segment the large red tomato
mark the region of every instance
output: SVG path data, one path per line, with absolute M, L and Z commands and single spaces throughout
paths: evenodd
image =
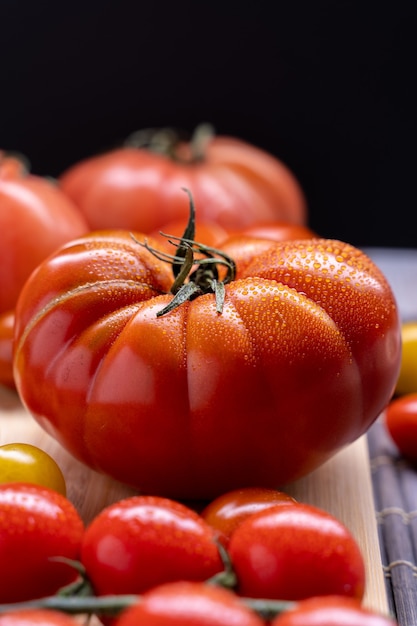
M 306 201 L 300 185 L 286 165 L 267 152 L 236 138 L 209 135 L 201 142 L 201 133 L 197 133 L 190 142 L 179 141 L 173 134 L 159 132 L 145 148 L 127 146 L 96 155 L 76 163 L 60 176 L 60 188 L 75 202 L 86 217 L 91 229 L 126 228 L 149 233 L 173 219 L 188 219 L 188 203 L 181 189 L 186 186 L 192 193 L 200 211 L 199 219 L 211 220 L 228 229 L 242 227 L 259 221 L 280 220 L 300 224 L 306 221 Z M 161 152 L 161 136 L 168 140 Z
M 72 202 L 56 185 L 44 178 L 29 174 L 20 160 L 0 152 L 0 316 L 0 383 L 14 388 L 11 359 L 11 328 L 13 324 L 15 304 L 21 289 L 29 274 L 44 258 L 64 243 L 87 232 L 88 227 L 84 217 Z
M 229 265 L 224 284 L 218 282 L 212 256 L 195 254 L 200 262 L 192 280 L 177 291 L 188 261 L 192 264 L 192 248 L 182 248 L 184 263 L 178 255 L 174 288 L 172 267 L 139 243 L 146 236 L 125 231 L 104 231 L 91 234 L 70 243 L 39 266 L 27 282 L 19 300 L 15 328 L 15 379 L 21 399 L 40 424 L 81 461 L 145 492 L 179 498 L 211 498 L 238 487 L 262 485 L 275 487 L 309 472 L 366 431 L 390 400 L 398 374 L 401 352 L 399 318 L 394 296 L 383 274 L 363 252 L 341 241 L 319 239 L 273 242 L 258 255 L 254 238 L 245 250 L 245 270 L 238 264 L 235 278 L 225 242 L 218 261 Z M 184 297 L 185 301 L 169 311 L 173 304 Z
M 0 151 L 0 313 L 13 309 L 22 286 L 33 269 L 48 255 L 64 243 L 87 232 L 87 223 L 74 204 L 55 184 L 45 178 L 28 173 L 23 164 L 16 157 L 9 157 Z

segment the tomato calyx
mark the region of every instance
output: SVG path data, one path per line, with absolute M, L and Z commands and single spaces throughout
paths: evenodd
M 124 143 L 125 147 L 131 147 L 139 149 L 146 149 L 152 152 L 163 155 L 176 162 L 192 164 L 204 161 L 207 145 L 215 133 L 213 127 L 208 123 L 202 123 L 196 127 L 189 141 L 184 141 L 179 132 L 173 128 L 167 127 L 157 129 L 153 128 L 142 129 L 131 134 Z
M 183 189 L 189 195 L 190 209 L 189 219 L 182 237 L 177 237 L 161 232 L 173 245 L 178 245 L 174 255 L 157 250 L 149 245 L 147 241 L 141 242 L 132 235 L 133 239 L 149 251 L 160 260 L 171 263 L 175 279 L 170 290 L 174 297 L 167 306 L 158 311 L 157 318 L 173 310 L 185 302 L 207 293 L 215 293 L 216 312 L 222 314 L 225 297 L 225 285 L 234 280 L 236 273 L 236 265 L 232 258 L 220 250 L 194 241 L 195 231 L 195 208 L 191 193 L 187 189 Z M 225 276 L 219 281 L 218 265 L 223 265 L 226 269 Z

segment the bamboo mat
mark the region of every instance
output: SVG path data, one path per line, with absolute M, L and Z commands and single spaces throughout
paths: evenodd
M 417 467 L 413 467 L 402 458 L 387 432 L 382 415 L 367 433 L 371 473 L 378 533 L 388 603 L 391 613 L 395 615 L 400 626 L 417 626 Z M 365 250 L 384 273 L 389 281 L 396 297 L 402 321 L 417 320 L 417 249 L 371 249 Z
M 382 563 L 390 612 L 395 615 L 400 626 L 417 626 L 417 471 L 402 458 L 387 433 L 382 416 L 368 432 L 368 445 L 378 532 Z

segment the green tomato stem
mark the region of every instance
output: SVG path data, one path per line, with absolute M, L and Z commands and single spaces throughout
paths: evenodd
M 6 604 L 0 604 L 0 614 L 11 613 L 17 611 L 33 609 L 46 609 L 58 611 L 73 615 L 81 614 L 94 615 L 116 616 L 122 611 L 140 602 L 143 596 L 132 594 L 126 594 L 124 595 L 90 596 L 86 597 L 72 596 L 74 597 L 56 595 L 29 601 Z M 281 613 L 294 607 L 296 603 L 288 601 L 249 598 L 239 597 L 242 603 L 265 619 L 269 619 Z
M 220 250 L 205 245 L 194 241 L 195 227 L 195 210 L 192 196 L 189 189 L 182 189 L 188 194 L 190 210 L 188 222 L 182 237 L 175 237 L 165 233 L 160 233 L 168 238 L 169 242 L 177 246 L 175 254 L 171 255 L 151 247 L 146 240 L 142 242 L 138 241 L 133 234 L 131 235 L 135 242 L 144 247 L 160 260 L 171 263 L 174 276 L 174 281 L 171 288 L 171 292 L 174 296 L 170 303 L 156 314 L 159 317 L 173 310 L 185 302 L 207 293 L 215 293 L 216 311 L 220 315 L 223 310 L 225 295 L 224 286 L 234 280 L 236 275 L 236 266 L 233 259 Z M 218 280 L 218 265 L 226 266 L 226 274 L 222 281 Z

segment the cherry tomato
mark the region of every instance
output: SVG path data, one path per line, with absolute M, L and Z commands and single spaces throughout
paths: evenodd
M 22 162 L 0 151 L 0 314 L 7 313 L 7 318 L 0 323 L 0 383 L 13 387 L 12 363 L 8 360 L 12 352 L 10 328 L 14 308 L 22 286 L 34 268 L 51 253 L 64 243 L 85 233 L 89 230 L 85 219 L 72 201 L 54 184 L 45 178 L 29 174 Z
M 262 240 L 263 252 L 257 248 L 258 239 L 249 238 L 241 244 L 245 251 L 245 269 L 238 261 L 235 280 L 226 242 L 219 251 L 219 263 L 229 263 L 223 294 L 215 275 L 213 259 L 195 250 L 199 265 L 193 281 L 186 279 L 181 289 L 196 289 L 195 296 L 173 308 L 173 268 L 143 246 L 145 235 L 123 231 L 94 232 L 66 245 L 39 266 L 26 283 L 19 299 L 15 328 L 15 380 L 20 398 L 37 421 L 75 456 L 88 465 L 146 493 L 182 500 L 211 499 L 233 489 L 249 486 L 275 487 L 305 475 L 364 433 L 387 405 L 397 381 L 401 355 L 400 324 L 395 299 L 385 276 L 364 253 L 345 243 L 320 238 L 280 242 Z M 181 265 L 180 280 L 187 272 L 188 256 Z
M 54 490 L 39 485 L 22 483 L 0 484 L 0 603 L 17 602 L 53 594 L 76 578 L 76 572 L 69 564 L 53 560 L 56 556 L 73 560 L 78 559 L 84 529 L 82 520 L 74 507 L 69 500 Z
M 294 504 L 282 504 L 251 515 L 238 526 L 231 537 L 228 548 L 232 564 L 238 579 L 238 591 L 242 596 L 290 600 L 299 600 L 317 595 L 343 595 L 362 599 L 365 583 L 365 570 L 363 557 L 357 543 L 349 531 L 341 522 L 325 511 L 310 505 L 296 503 Z
M 151 233 L 172 220 L 188 218 L 188 202 L 181 190 L 184 186 L 191 191 L 200 210 L 200 219 L 214 221 L 224 228 L 239 228 L 256 222 L 278 219 L 297 224 L 305 223 L 307 210 L 304 194 L 299 183 L 286 165 L 267 152 L 236 138 L 206 135 L 203 148 L 200 140 L 201 134 L 197 133 L 190 142 L 179 141 L 171 134 L 166 152 L 155 151 L 151 145 L 136 147 L 128 146 L 90 157 L 75 164 L 60 176 L 60 187 L 77 205 L 88 221 L 91 230 L 119 228 Z
M 41 449 L 36 446 L 30 444 L 17 442 L 5 444 L 0 446 L 0 483 L 21 482 L 33 483 L 50 488 L 66 496 L 66 485 L 64 477 L 60 468 L 57 463 L 51 456 Z
M 80 626 L 80 621 L 60 611 L 41 609 L 27 609 L 23 610 L 18 610 L 0 615 L 0 626 Z
M 250 488 L 237 489 L 222 495 L 209 503 L 200 514 L 210 525 L 217 529 L 228 539 L 239 524 L 250 515 L 282 503 L 295 502 L 294 498 L 284 492 L 272 488 L 254 487 Z
M 159 586 L 145 593 L 139 603 L 125 610 L 116 621 L 115 626 L 136 626 L 140 624 L 151 626 L 263 626 L 264 622 L 256 613 L 242 603 L 234 593 L 223 588 L 196 582 L 179 582 Z
M 402 324 L 401 332 L 402 338 L 402 357 L 400 370 L 395 392 L 398 395 L 413 393 L 417 393 L 417 321 L 409 321 Z
M 300 602 L 293 608 L 280 614 L 270 622 L 270 626 L 397 626 L 397 622 L 390 617 L 376 613 L 362 606 L 360 602 L 352 598 L 335 596 L 328 596 L 324 597 L 316 597 L 307 599 Z
M 392 439 L 402 455 L 412 462 L 417 462 L 417 392 L 404 395 L 393 399 L 388 406 L 384 414 L 386 427 Z
M 140 593 L 156 585 L 177 580 L 205 580 L 223 569 L 223 565 L 216 541 L 218 533 L 207 524 L 195 511 L 175 501 L 151 496 L 134 496 L 124 499 L 104 509 L 87 527 L 83 541 L 81 559 L 96 592 L 101 595 L 119 593 Z

